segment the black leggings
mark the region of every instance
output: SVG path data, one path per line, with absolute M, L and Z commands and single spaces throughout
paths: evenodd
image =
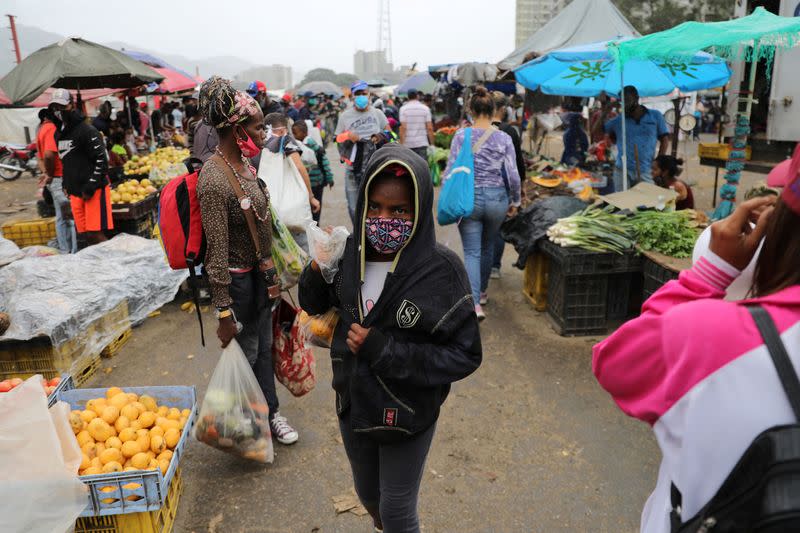
M 346 453 L 350 462 L 356 491 L 363 505 L 369 509 L 378 509 L 385 533 L 420 533 L 417 509 L 418 496 L 426 458 L 429 451 L 435 430 L 436 424 L 410 439 L 395 444 L 380 444 L 365 434 L 352 432 L 349 414 L 339 421 L 341 433 Z

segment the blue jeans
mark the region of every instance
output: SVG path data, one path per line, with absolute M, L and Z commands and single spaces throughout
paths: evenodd
M 478 304 L 481 292 L 487 288 L 494 258 L 495 240 L 501 225 L 505 219 L 509 204 L 508 193 L 504 187 L 475 188 L 475 203 L 472 215 L 468 218 L 462 219 L 459 225 L 459 232 L 461 236 L 464 253 L 465 265 L 470 282 L 474 304 Z
M 63 190 L 63 179 L 60 177 L 54 177 L 48 187 L 52 196 L 56 215 L 56 232 L 58 247 L 61 252 L 68 253 L 75 253 L 78 251 L 77 236 L 74 222 L 70 215 L 69 200 Z
M 346 167 L 345 174 L 345 190 L 348 207 L 348 211 L 351 219 L 355 227 L 355 213 L 360 183 L 355 176 L 351 167 Z

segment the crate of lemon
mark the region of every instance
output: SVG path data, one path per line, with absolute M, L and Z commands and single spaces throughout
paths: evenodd
M 60 392 L 57 398 L 71 405 L 70 423 L 82 452 L 82 460 L 79 469 L 80 480 L 89 487 L 88 504 L 81 516 L 100 516 L 155 511 L 164 504 L 172 480 L 175 476 L 189 435 L 197 416 L 196 390 L 191 386 L 154 386 L 99 389 L 77 389 Z
M 141 181 L 134 179 L 129 179 L 119 185 L 111 191 L 112 214 L 115 219 L 125 220 L 138 219 L 154 211 L 157 203 L 157 190 L 152 184 L 149 179 L 142 179 Z

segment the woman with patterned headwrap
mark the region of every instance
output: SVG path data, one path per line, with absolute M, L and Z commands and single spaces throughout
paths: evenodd
M 217 333 L 224 349 L 235 337 L 248 359 L 269 405 L 271 432 L 281 444 L 292 444 L 298 440 L 298 434 L 280 414 L 271 357 L 272 341 L 271 304 L 268 289 L 274 279 L 271 275 L 274 270 L 269 254 L 271 247 L 271 221 L 268 191 L 247 159 L 258 154 L 265 143 L 264 117 L 260 108 L 253 98 L 243 91 L 236 91 L 227 80 L 214 76 L 202 84 L 199 103 L 204 122 L 216 129 L 220 140 L 214 154 L 203 164 L 198 183 L 198 194 L 207 246 L 205 267 L 219 321 Z M 260 250 L 265 251 L 265 257 L 259 257 L 245 215 L 245 210 L 253 211 Z M 244 197 L 239 200 L 230 182 L 230 175 L 234 176 L 244 192 Z

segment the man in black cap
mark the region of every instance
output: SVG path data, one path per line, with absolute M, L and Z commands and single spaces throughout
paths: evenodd
M 419 92 L 412 88 L 408 93 L 408 100 L 400 109 L 399 115 L 400 119 L 400 143 L 409 148 L 425 159 L 427 160 L 427 150 L 429 145 L 433 144 L 434 135 L 431 112 L 429 108 L 418 100 Z

